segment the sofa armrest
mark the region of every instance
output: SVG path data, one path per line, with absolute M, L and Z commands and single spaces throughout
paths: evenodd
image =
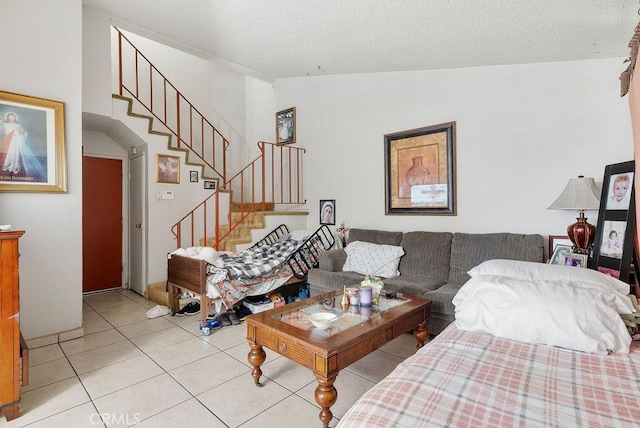
M 319 268 L 327 271 L 336 272 L 342 271 L 343 266 L 346 261 L 346 252 L 342 249 L 334 249 L 319 253 Z

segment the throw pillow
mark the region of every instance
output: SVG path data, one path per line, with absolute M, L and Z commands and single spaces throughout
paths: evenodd
M 382 245 L 361 241 L 355 241 L 348 244 L 345 250 L 347 257 L 346 261 L 343 267 L 343 271 L 347 271 L 356 272 L 363 275 L 371 275 L 386 278 L 394 277 L 399 275 L 398 266 L 400 259 L 404 254 L 404 250 L 401 246 Z

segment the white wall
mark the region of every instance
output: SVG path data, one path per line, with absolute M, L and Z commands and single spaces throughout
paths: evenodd
M 82 154 L 81 116 L 82 90 L 82 0 L 60 0 L 53 2 L 46 0 L 5 0 L 2 4 L 2 14 L 5 18 L 2 25 L 4 60 L 0 69 L 1 90 L 65 102 L 66 146 L 68 178 L 68 194 L 24 193 L 0 193 L 0 223 L 12 225 L 14 229 L 27 231 L 20 241 L 20 269 L 21 329 L 26 339 L 80 328 L 82 321 Z
M 297 107 L 297 142 L 307 149 L 305 176 L 306 194 L 310 209 L 309 230 L 317 226 L 319 199 L 336 199 L 336 222 L 345 221 L 348 227 L 376 228 L 401 231 L 418 230 L 476 232 L 510 232 L 564 235 L 568 225 L 574 222 L 578 212 L 547 210 L 571 177 L 582 175 L 594 177 L 597 183 L 602 184 L 605 165 L 632 159 L 633 149 L 627 100 L 619 97 L 619 74 L 623 70 L 622 59 L 428 71 L 346 75 L 281 79 L 274 84 L 278 108 Z M 384 151 L 383 135 L 440 123 L 457 121 L 457 216 L 385 216 Z M 590 222 L 596 225 L 597 211 L 588 211 Z
M 82 7 L 82 52 L 83 68 L 82 81 L 83 111 L 109 117 L 111 113 L 111 96 L 112 92 L 111 85 L 112 79 L 111 74 L 111 56 L 110 47 L 111 39 L 110 20 L 109 16 L 92 8 Z

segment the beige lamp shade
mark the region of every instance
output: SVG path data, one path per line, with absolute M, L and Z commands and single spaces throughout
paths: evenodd
M 569 209 L 580 210 L 599 209 L 599 196 L 600 192 L 597 187 L 593 178 L 586 178 L 581 176 L 570 179 L 567 185 L 562 193 L 547 209 Z

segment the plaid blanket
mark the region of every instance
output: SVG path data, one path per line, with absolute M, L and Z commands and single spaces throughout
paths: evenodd
M 281 266 L 287 259 L 291 255 L 299 248 L 304 241 L 299 241 L 291 239 L 286 239 L 275 243 L 245 250 L 232 257 L 224 257 L 220 258 L 224 261 L 224 267 L 220 268 L 214 268 L 214 271 L 222 269 L 227 272 L 229 279 L 246 278 L 251 278 L 263 276 L 267 276 Z
M 616 427 L 638 426 L 638 410 L 640 406 L 640 347 L 637 341 L 632 343 L 630 354 L 596 355 L 498 338 L 488 334 L 463 332 L 452 324 L 429 344 L 399 365 L 392 373 L 371 389 L 357 401 L 339 422 L 338 427 L 498 427 L 509 426 L 544 427 L 575 427 L 579 426 Z

